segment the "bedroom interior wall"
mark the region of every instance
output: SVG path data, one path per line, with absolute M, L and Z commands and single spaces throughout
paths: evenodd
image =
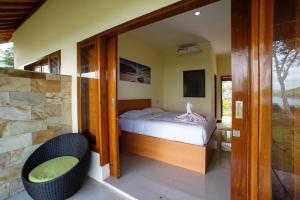
M 144 41 L 137 38 L 133 36 L 128 33 L 125 33 L 118 36 L 118 53 L 119 57 L 127 59 L 150 67 L 151 69 L 151 84 L 135 83 L 136 82 L 121 81 L 119 78 L 119 68 L 120 66 L 118 62 L 118 99 L 148 99 L 148 98 L 152 99 L 152 105 L 155 107 L 163 107 L 163 75 L 162 77 L 163 69 L 163 59 L 161 50 L 152 46 Z
M 215 58 L 211 44 L 208 42 L 206 43 L 202 43 L 200 44 L 202 51 L 198 53 L 187 55 L 182 56 L 178 56 L 175 48 L 164 51 L 164 71 L 163 75 L 164 85 L 164 108 L 168 110 L 184 112 L 186 109 L 186 102 L 192 102 L 193 104 L 194 111 L 198 113 L 207 115 L 208 114 L 212 115 L 214 111 L 213 108 L 213 93 L 213 78 L 215 70 Z M 190 70 L 197 70 L 200 69 L 205 69 L 206 94 L 204 98 L 191 98 L 183 97 L 183 71 Z
M 216 57 L 210 43 L 205 43 L 201 44 L 202 52 L 183 56 L 177 56 L 176 48 L 172 49 L 161 50 L 129 33 L 119 35 L 118 41 L 118 55 L 123 58 L 131 60 L 151 67 L 151 84 L 136 83 L 119 80 L 119 68 L 118 71 L 118 99 L 136 99 L 151 98 L 154 107 L 161 107 L 167 110 L 185 112 L 187 102 L 192 102 L 194 107 L 195 112 L 214 115 L 214 74 L 217 74 Z M 205 69 L 206 73 L 206 94 L 205 98 L 187 98 L 183 97 L 183 71 L 188 70 L 195 70 L 197 69 Z
M 217 119 L 220 120 L 221 120 L 221 76 L 226 76 L 231 75 L 231 53 L 229 52 L 230 53 L 226 53 L 218 55 L 217 55 L 216 59 L 217 65 Z

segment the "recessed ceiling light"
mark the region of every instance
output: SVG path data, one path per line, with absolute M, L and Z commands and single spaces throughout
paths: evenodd
M 200 15 L 200 11 L 196 11 L 194 14 L 195 16 L 199 16 Z

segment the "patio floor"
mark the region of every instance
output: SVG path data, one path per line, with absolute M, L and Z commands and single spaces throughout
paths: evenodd
M 106 186 L 96 181 L 91 178 L 88 178 L 82 188 L 73 196 L 68 199 L 71 200 L 97 200 L 127 200 L 127 198 L 122 196 Z M 32 200 L 32 198 L 27 194 L 28 193 L 24 191 L 20 193 L 19 193 L 14 196 L 7 199 L 8 200 Z

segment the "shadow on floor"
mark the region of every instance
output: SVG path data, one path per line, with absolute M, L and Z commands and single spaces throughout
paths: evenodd
M 149 200 L 163 199 L 182 200 L 182 199 L 187 200 L 217 200 L 221 199 L 223 200 L 230 199 L 230 153 L 227 152 L 215 151 L 206 175 L 202 175 L 198 173 L 178 167 L 150 159 L 130 154 L 121 154 L 121 178 L 117 179 L 110 177 L 105 181 L 138 199 Z

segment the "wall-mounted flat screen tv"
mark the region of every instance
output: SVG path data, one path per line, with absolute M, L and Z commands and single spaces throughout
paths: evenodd
M 205 97 L 205 71 L 204 69 L 202 70 L 198 70 L 184 71 L 183 74 L 183 91 L 183 96 L 186 97 Z

